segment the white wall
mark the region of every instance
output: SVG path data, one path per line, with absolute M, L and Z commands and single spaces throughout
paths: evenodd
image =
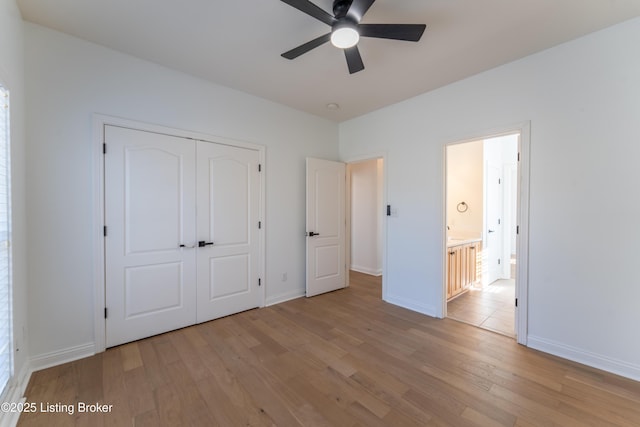
M 368 274 L 377 275 L 382 275 L 382 262 L 380 242 L 382 233 L 381 226 L 382 222 L 381 218 L 383 213 L 381 195 L 382 191 L 381 180 L 382 171 L 378 164 L 382 162 L 381 158 L 350 164 L 351 183 L 351 269 Z
M 447 200 L 446 204 L 447 216 L 448 236 L 467 238 L 482 238 L 484 209 L 483 190 L 483 142 L 481 140 L 459 144 L 454 144 L 447 146 L 447 185 Z M 462 208 L 458 211 L 458 205 L 463 202 L 466 206 L 466 211 Z
M 442 315 L 444 213 L 443 208 L 443 144 L 481 136 L 495 129 L 530 121 L 531 127 L 528 345 L 640 380 L 640 340 L 636 340 L 640 317 L 636 243 L 640 237 L 640 194 L 637 190 L 640 174 L 637 163 L 640 153 L 638 118 L 640 114 L 640 18 L 601 31 L 342 124 L 340 128 L 341 158 L 350 158 L 362 152 L 387 151 L 388 200 L 398 208 L 398 216 L 387 219 L 387 268 L 385 272 L 389 300 L 435 316 Z
M 12 228 L 13 232 L 11 249 L 12 253 L 13 304 L 14 371 L 17 378 L 28 369 L 27 359 L 28 355 L 27 337 L 27 267 L 26 258 L 27 214 L 25 200 L 25 109 L 23 51 L 23 22 L 14 0 L 0 0 L 0 80 L 10 91 L 11 113 L 11 142 Z
M 25 24 L 25 56 L 27 91 L 28 142 L 27 203 L 29 214 L 29 314 L 31 354 L 36 365 L 62 358 L 67 354 L 90 349 L 94 343 L 93 246 L 92 236 L 99 225 L 93 218 L 93 168 L 92 114 L 97 113 L 255 143 L 266 146 L 266 284 L 268 304 L 304 294 L 304 208 L 304 157 L 311 156 L 335 160 L 338 156 L 338 128 L 337 124 L 258 98 L 204 81 L 32 24 Z M 283 273 L 287 273 L 288 281 L 282 281 Z

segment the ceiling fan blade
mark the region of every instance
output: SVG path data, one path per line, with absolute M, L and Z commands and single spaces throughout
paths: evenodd
M 426 28 L 426 24 L 358 24 L 358 31 L 360 36 L 367 37 L 382 38 L 417 42 L 419 41 Z
M 320 21 L 328 25 L 332 26 L 336 21 L 334 17 L 324 10 L 316 5 L 307 0 L 281 0 L 285 3 Z
M 331 32 L 321 36 L 308 42 L 280 55 L 283 57 L 290 60 L 294 59 L 303 54 L 329 41 L 331 37 Z
M 348 10 L 347 15 L 356 22 L 359 22 L 371 6 L 376 0 L 353 0 L 353 2 Z
M 350 75 L 360 71 L 364 70 L 364 65 L 357 46 L 354 46 L 350 48 L 344 49 L 346 59 Z

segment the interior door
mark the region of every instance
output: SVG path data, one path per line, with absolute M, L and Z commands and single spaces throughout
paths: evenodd
M 308 297 L 346 287 L 346 264 L 345 247 L 346 243 L 345 206 L 345 164 L 337 162 L 311 158 L 307 158 L 306 164 L 306 296 Z
M 259 152 L 255 150 L 213 143 L 197 142 L 197 214 L 198 220 L 197 281 L 198 285 L 197 318 L 198 323 L 261 306 L 259 287 L 259 203 L 260 199 Z
M 105 239 L 105 299 L 108 312 L 106 320 L 106 346 L 109 347 L 193 324 L 196 319 L 196 306 L 195 191 L 195 147 L 193 143 L 182 138 L 112 126 L 105 126 L 105 141 L 108 148 L 104 158 L 105 188 L 105 218 L 108 229 Z
M 487 172 L 486 219 L 485 250 L 487 254 L 487 277 L 483 284 L 489 284 L 501 278 L 502 266 L 502 258 L 503 229 L 501 217 L 502 209 L 502 185 L 500 169 L 489 164 L 487 168 Z

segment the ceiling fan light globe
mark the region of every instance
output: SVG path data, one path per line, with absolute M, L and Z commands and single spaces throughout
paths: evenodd
M 336 47 L 343 49 L 349 48 L 354 46 L 358 43 L 359 39 L 359 34 L 356 29 L 351 27 L 345 26 L 338 28 L 334 29 L 331 34 L 331 43 Z

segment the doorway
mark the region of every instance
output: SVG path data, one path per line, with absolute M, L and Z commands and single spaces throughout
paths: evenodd
M 447 317 L 512 337 L 518 338 L 516 300 L 518 293 L 517 267 L 518 253 L 518 218 L 520 194 L 519 153 L 521 146 L 521 131 L 514 131 L 509 133 L 451 144 L 445 147 L 446 170 L 445 187 L 446 200 L 445 207 L 446 231 L 445 254 L 446 266 L 445 283 L 446 297 L 445 312 Z
M 348 215 L 347 247 L 348 259 L 349 281 L 365 282 L 382 288 L 380 295 L 384 296 L 384 250 L 385 246 L 384 171 L 384 157 L 372 157 L 347 163 Z

